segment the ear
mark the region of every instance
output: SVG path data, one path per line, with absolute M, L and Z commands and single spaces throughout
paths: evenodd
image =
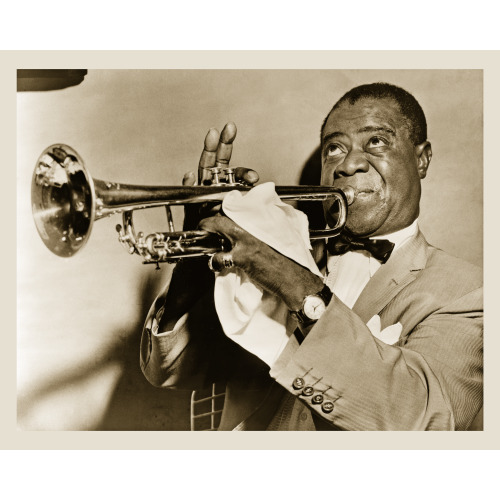
M 430 142 L 426 141 L 415 147 L 415 153 L 418 161 L 417 168 L 420 179 L 425 179 L 427 172 L 432 156 L 432 148 Z

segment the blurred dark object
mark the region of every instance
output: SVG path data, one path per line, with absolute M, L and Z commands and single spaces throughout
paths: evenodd
M 17 91 L 39 91 L 58 90 L 78 85 L 84 80 L 87 70 L 81 69 L 53 69 L 31 70 L 17 70 Z

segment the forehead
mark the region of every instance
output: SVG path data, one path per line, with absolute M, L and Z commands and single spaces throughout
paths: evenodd
M 342 104 L 329 115 L 323 133 L 323 137 L 332 133 L 351 134 L 368 127 L 381 127 L 393 130 L 396 135 L 403 129 L 408 131 L 407 121 L 400 111 L 397 102 L 389 98 L 380 99 L 364 98 L 353 104 L 346 102 Z

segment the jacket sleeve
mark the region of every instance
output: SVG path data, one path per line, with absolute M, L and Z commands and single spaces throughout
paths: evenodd
M 336 428 L 344 430 L 466 430 L 482 406 L 482 288 L 467 293 L 428 315 L 403 339 L 396 345 L 388 345 L 374 337 L 360 318 L 335 297 L 324 315 L 312 329 L 300 346 L 293 340 L 272 368 L 271 375 L 285 388 L 301 400 L 317 415 Z
M 180 318 L 173 330 L 169 332 L 157 332 L 157 325 L 164 310 L 166 290 L 153 303 L 148 314 L 142 334 L 140 352 L 140 366 L 147 380 L 154 386 L 182 389 L 195 389 L 205 387 L 224 378 L 224 371 L 230 363 L 224 363 L 224 359 L 230 359 L 231 346 L 223 334 L 212 303 L 209 294 L 202 296 L 188 312 Z
M 171 332 L 157 332 L 155 327 L 163 313 L 167 289 L 152 304 L 142 332 L 140 352 L 140 366 L 147 380 L 154 386 L 167 388 L 193 390 L 209 387 L 214 383 L 226 383 L 229 378 L 242 377 L 245 383 L 250 383 L 253 376 L 269 376 L 269 366 L 231 340 L 224 334 L 216 312 L 213 300 L 213 293 L 205 293 L 177 323 Z

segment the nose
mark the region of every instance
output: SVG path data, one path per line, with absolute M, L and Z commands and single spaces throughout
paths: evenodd
M 342 163 L 336 166 L 334 174 L 335 178 L 346 176 L 351 176 L 357 173 L 362 172 L 367 172 L 369 168 L 368 162 L 362 152 L 350 151 L 344 159 Z

